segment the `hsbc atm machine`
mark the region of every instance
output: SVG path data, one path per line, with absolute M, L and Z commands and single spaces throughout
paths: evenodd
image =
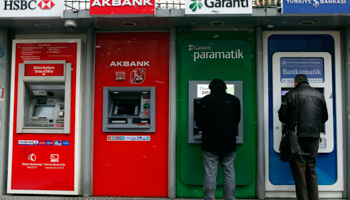
M 188 137 L 189 135 L 188 142 L 191 144 L 201 144 L 202 140 L 202 131 L 196 126 L 196 122 L 194 119 L 195 112 L 198 104 L 201 98 L 211 93 L 210 92 L 209 85 L 211 81 L 189 81 L 189 93 L 188 112 L 189 116 L 188 121 Z M 243 112 L 243 81 L 225 81 L 227 88 L 226 92 L 235 96 L 240 100 L 241 110 L 241 117 Z M 243 144 L 243 118 L 242 116 L 240 122 L 238 126 L 238 137 L 237 144 Z
M 70 128 L 71 80 L 71 64 L 64 61 L 24 61 L 24 63 L 19 64 L 18 77 L 18 94 L 17 125 L 17 133 L 43 133 L 70 134 Z M 45 74 L 45 76 L 39 76 Z
M 78 116 L 72 117 L 71 112 L 74 112 L 72 96 L 72 64 L 64 60 L 38 60 L 33 61 L 24 61 L 17 65 L 17 78 L 14 89 L 13 107 L 14 111 L 12 116 L 10 138 L 9 153 L 8 193 L 13 194 L 56 194 L 67 195 L 78 194 L 78 169 L 79 163 L 77 163 L 76 137 L 77 133 L 74 128 L 79 125 L 75 120 Z M 75 124 L 72 128 L 73 121 Z M 75 100 L 79 98 L 73 97 Z

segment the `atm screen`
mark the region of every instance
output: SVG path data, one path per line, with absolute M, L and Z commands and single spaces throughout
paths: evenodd
M 122 101 L 118 100 L 120 101 L 114 101 L 114 105 L 113 106 L 114 110 L 113 115 L 134 115 L 138 114 L 139 108 L 139 101 Z
M 289 91 L 293 89 L 294 88 L 281 88 L 281 96 L 282 100 L 281 98 L 282 102 L 280 103 L 285 104 L 285 96 Z
M 33 115 L 33 117 L 41 117 L 52 118 L 54 114 L 55 106 L 56 105 L 35 105 Z
M 288 90 L 282 90 L 281 93 L 282 96 L 284 96 L 290 91 Z

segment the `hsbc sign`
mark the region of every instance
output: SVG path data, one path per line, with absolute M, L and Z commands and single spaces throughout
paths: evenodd
M 62 0 L 2 0 L 4 1 L 0 1 L 0 18 L 4 18 L 9 17 L 13 18 L 16 17 L 27 17 L 25 18 L 32 17 L 63 17 L 63 9 L 64 1 Z
M 90 15 L 154 15 L 155 13 L 155 0 L 90 0 Z

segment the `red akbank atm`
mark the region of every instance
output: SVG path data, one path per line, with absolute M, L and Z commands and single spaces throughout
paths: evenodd
M 96 33 L 94 109 L 94 137 L 93 160 L 93 196 L 100 196 L 168 197 L 168 169 L 169 107 L 169 33 L 149 33 Z
M 80 40 L 14 40 L 13 44 L 11 98 L 11 104 L 8 176 L 8 193 L 19 194 L 48 194 L 77 195 L 79 191 L 80 121 L 80 107 L 76 105 L 80 100 L 80 94 L 76 92 L 76 88 L 80 88 Z

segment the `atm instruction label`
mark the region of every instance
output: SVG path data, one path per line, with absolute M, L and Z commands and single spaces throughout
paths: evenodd
M 151 140 L 151 136 L 109 136 L 111 135 L 107 136 L 107 141 L 149 141 Z

